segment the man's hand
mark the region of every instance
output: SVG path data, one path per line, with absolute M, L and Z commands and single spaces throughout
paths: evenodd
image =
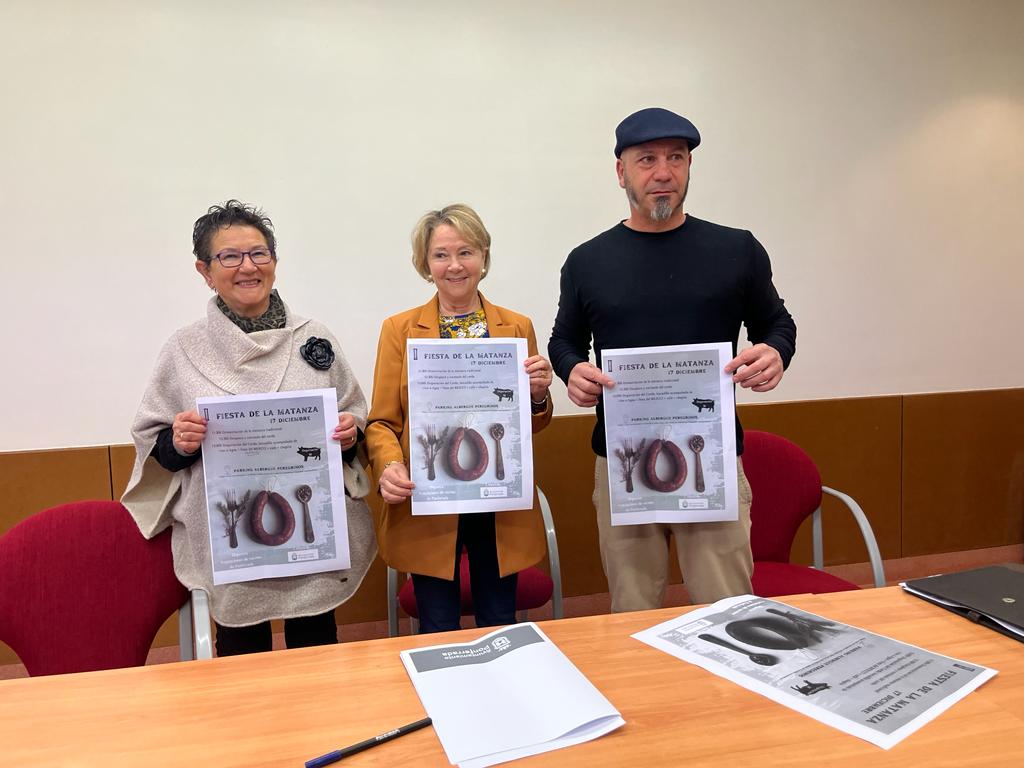
M 725 372 L 733 375 L 732 380 L 744 388 L 751 389 L 756 392 L 766 392 L 775 388 L 783 377 L 783 366 L 780 354 L 775 348 L 763 343 L 759 343 L 741 352 L 724 367 Z
M 381 496 L 388 504 L 399 504 L 411 496 L 415 485 L 410 479 L 407 465 L 400 462 L 393 462 L 381 474 L 379 485 Z
M 575 365 L 570 374 L 567 387 L 570 400 L 579 407 L 591 407 L 595 406 L 602 391 L 603 387 L 614 388 L 615 382 L 590 362 L 582 362 Z

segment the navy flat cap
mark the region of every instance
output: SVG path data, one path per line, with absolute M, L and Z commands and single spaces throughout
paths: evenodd
M 653 107 L 638 111 L 625 118 L 615 130 L 616 140 L 614 154 L 618 159 L 624 149 L 634 145 L 665 138 L 680 138 L 686 141 L 691 151 L 700 144 L 700 135 L 695 126 L 687 119 L 666 109 Z

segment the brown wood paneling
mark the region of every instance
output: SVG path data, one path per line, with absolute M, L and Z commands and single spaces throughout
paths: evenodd
M 743 427 L 777 433 L 800 445 L 817 463 L 823 484 L 850 495 L 859 503 L 870 521 L 884 558 L 900 557 L 901 553 L 901 478 L 900 474 L 901 414 L 901 396 L 740 405 L 739 412 Z M 826 564 L 862 562 L 868 558 L 858 529 L 844 505 L 827 496 L 823 505 L 823 524 Z M 810 563 L 812 558 L 809 520 L 800 530 L 792 554 L 794 562 Z
M 1024 389 L 1010 389 L 904 396 L 904 556 L 1015 544 L 1024 541 Z
M 20 664 L 21 661 L 14 652 L 7 644 L 0 642 L 0 665 Z
M 374 621 L 381 621 L 387 619 L 387 600 L 386 567 L 383 561 L 378 557 L 374 561 L 366 575 L 362 584 L 350 600 L 340 606 L 336 614 L 339 625 Z
M 0 506 L 0 534 L 37 511 L 77 500 L 111 498 L 110 470 L 107 446 L 98 447 L 0 453 L 0 498 L 4 499 L 4 504 Z
M 593 415 L 556 416 L 547 428 L 534 436 L 535 478 L 550 502 L 559 545 L 564 594 L 570 596 L 607 592 L 607 584 L 600 561 L 597 529 L 592 498 L 594 482 L 594 456 L 589 440 L 596 420 Z
M 158 631 L 151 646 L 156 647 L 177 646 L 179 635 L 177 612 L 171 615 Z
M 122 444 L 109 446 L 112 491 L 114 499 L 120 499 L 125 490 L 133 469 L 135 458 L 135 450 L 133 445 Z

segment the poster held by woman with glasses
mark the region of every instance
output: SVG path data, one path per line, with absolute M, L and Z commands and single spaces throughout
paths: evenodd
M 423 451 L 410 452 L 409 368 L 406 351 L 408 339 L 466 338 L 525 338 L 529 356 L 523 361 L 532 405 L 531 430 L 536 433 L 550 422 L 552 410 L 549 388 L 552 378 L 550 363 L 537 353 L 535 334 L 530 318 L 490 303 L 477 289 L 491 265 L 490 236 L 476 212 L 464 205 L 452 205 L 423 215 L 413 233 L 413 264 L 418 274 L 436 288 L 436 293 L 427 303 L 384 320 L 380 334 L 367 436 L 373 479 L 379 494 L 374 512 L 381 557 L 393 568 L 411 574 L 423 633 L 458 629 L 460 622 L 459 558 L 464 546 L 468 554 L 475 619 L 479 627 L 514 623 L 517 573 L 542 559 L 546 550 L 543 524 L 534 492 L 532 509 L 468 514 L 412 515 L 410 500 L 415 486 L 410 477 L 409 462 L 423 460 Z M 444 435 L 448 452 L 458 454 L 458 429 Z
M 362 499 L 368 487 L 358 456 L 366 412 L 365 399 L 334 335 L 321 323 L 295 315 L 273 288 L 278 264 L 275 234 L 270 219 L 253 206 L 233 200 L 212 207 L 194 223 L 193 240 L 196 270 L 216 295 L 207 303 L 205 318 L 177 331 L 161 351 L 132 427 L 137 459 L 123 501 L 147 538 L 171 526 L 175 573 L 186 587 L 206 590 L 217 629 L 217 655 L 272 650 L 271 618 L 285 619 L 285 644 L 296 647 L 338 642 L 334 609 L 356 591 L 376 553 L 368 507 Z M 272 488 L 252 489 L 248 500 L 241 491 L 225 497 L 220 530 L 210 530 L 216 518 L 208 515 L 201 457 L 208 422 L 196 410 L 196 398 L 334 388 L 337 394 L 337 424 L 331 436 L 341 445 L 351 566 L 344 570 L 215 585 L 212 572 L 210 534 L 229 540 L 260 539 L 263 546 L 279 546 L 279 539 L 303 535 L 302 526 L 288 525 L 290 503 Z

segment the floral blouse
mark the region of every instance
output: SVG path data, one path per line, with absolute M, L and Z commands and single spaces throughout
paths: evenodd
M 469 314 L 455 316 L 439 315 L 439 338 L 488 338 L 489 334 L 485 313 L 482 308 Z

